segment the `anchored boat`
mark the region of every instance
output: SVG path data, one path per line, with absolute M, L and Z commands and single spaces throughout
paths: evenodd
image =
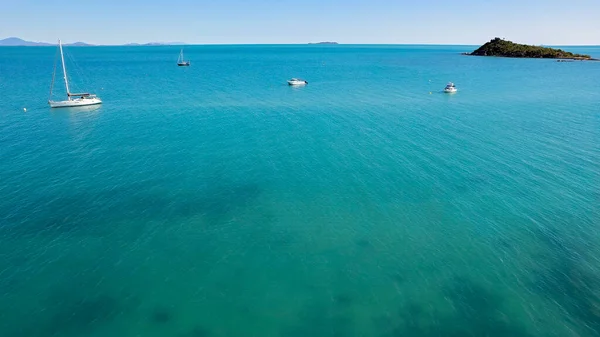
M 451 83 L 448 83 L 444 89 L 444 92 L 447 93 L 453 93 L 457 92 L 457 88 L 455 87 L 454 83 L 450 82 Z
M 181 49 L 179 57 L 177 63 L 178 66 L 190 66 L 190 61 L 186 61 L 184 60 L 183 49 Z
M 304 80 L 295 78 L 293 78 L 287 81 L 289 85 L 293 86 L 297 86 L 304 85 L 308 84 L 308 82 Z
M 68 80 L 67 71 L 65 65 L 63 50 L 61 41 L 58 39 L 58 47 L 60 51 L 61 61 L 63 73 L 63 76 L 67 94 L 67 99 L 62 101 L 55 101 L 51 100 L 56 74 L 56 64 L 55 64 L 51 86 L 50 91 L 50 98 L 48 102 L 51 108 L 71 107 L 86 106 L 100 104 L 103 102 L 96 95 L 88 93 L 74 93 L 70 92 Z

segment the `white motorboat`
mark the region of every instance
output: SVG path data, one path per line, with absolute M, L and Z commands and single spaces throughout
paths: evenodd
M 97 96 L 89 93 L 72 93 L 70 92 L 67 74 L 61 41 L 59 39 L 58 46 L 60 51 L 62 68 L 63 70 L 63 76 L 65 84 L 67 96 L 67 100 L 59 101 L 54 101 L 50 99 L 48 102 L 51 108 L 72 107 L 86 106 L 90 105 L 101 104 L 102 102 Z M 56 65 L 55 67 L 52 82 L 50 90 L 50 97 L 52 97 L 52 92 L 56 75 Z
M 455 87 L 454 83 L 450 82 L 451 83 L 448 83 L 444 89 L 444 92 L 447 93 L 453 93 L 457 92 L 457 88 Z
M 293 78 L 287 81 L 289 85 L 294 86 L 299 86 L 308 84 L 308 82 L 304 80 L 295 78 Z

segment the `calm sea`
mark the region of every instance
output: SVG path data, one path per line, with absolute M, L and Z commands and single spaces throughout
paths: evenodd
M 67 68 L 74 90 L 90 90 L 102 98 L 105 104 L 91 109 L 49 109 L 47 102 L 56 51 L 54 47 L 0 47 L 0 337 L 145 337 L 280 336 L 284 337 L 415 336 L 599 336 L 600 326 L 600 62 L 558 63 L 552 60 L 467 57 L 459 54 L 475 48 L 470 46 L 341 46 L 189 46 L 184 52 L 192 67 L 176 67 L 180 47 L 67 47 Z M 286 80 L 293 77 L 305 78 L 310 84 L 301 88 L 287 87 Z M 573 47 L 567 50 L 600 56 L 600 47 Z M 440 92 L 448 81 L 455 82 L 460 91 L 453 96 Z M 59 75 L 54 99 L 63 97 L 64 89 Z

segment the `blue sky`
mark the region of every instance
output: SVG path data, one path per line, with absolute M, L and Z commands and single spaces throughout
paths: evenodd
M 523 43 L 554 45 L 600 44 L 600 0 L 401 0 L 264 0 L 260 1 L 226 0 L 145 0 L 100 0 L 96 1 L 34 0 L 3 0 L 0 9 L 0 38 L 15 36 L 28 40 L 50 42 L 60 37 L 67 42 L 83 41 L 98 44 L 118 44 L 130 42 L 179 41 L 196 44 L 299 43 L 322 41 L 337 41 L 341 43 L 440 44 L 481 44 L 496 36 Z

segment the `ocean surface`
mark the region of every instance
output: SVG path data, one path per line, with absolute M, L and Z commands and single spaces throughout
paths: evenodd
M 176 67 L 180 47 L 67 47 L 67 68 L 73 89 L 95 92 L 105 103 L 89 109 L 49 109 L 47 102 L 56 54 L 55 47 L 0 47 L 0 337 L 202 337 L 233 336 L 280 337 L 512 336 L 600 336 L 600 62 L 557 62 L 553 60 L 470 57 L 461 55 L 475 46 L 313 46 L 189 46 L 184 49 L 191 68 Z M 569 51 L 600 56 L 600 47 L 569 47 Z M 287 78 L 304 77 L 310 84 L 300 88 L 287 87 Z M 455 82 L 460 91 L 453 95 L 441 93 L 447 81 Z M 55 85 L 55 100 L 65 96 L 60 75 Z

